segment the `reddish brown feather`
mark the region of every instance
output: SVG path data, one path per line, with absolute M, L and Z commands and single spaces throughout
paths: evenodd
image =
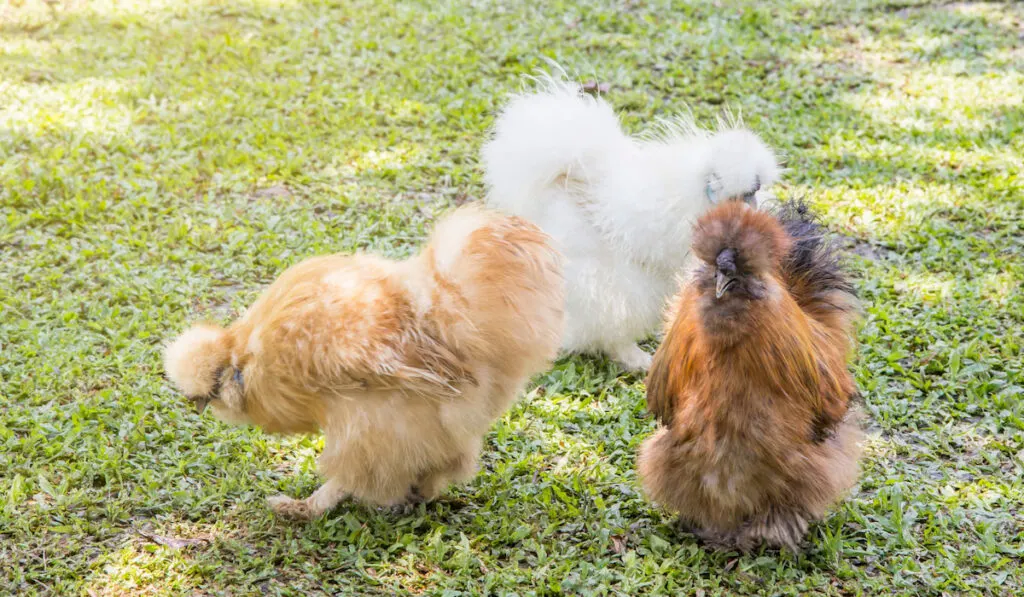
M 757 541 L 796 546 L 809 519 L 821 516 L 827 506 L 855 481 L 859 430 L 846 416 L 855 385 L 846 365 L 851 348 L 852 310 L 824 308 L 827 300 L 851 302 L 852 298 L 837 291 L 835 296 L 811 300 L 813 289 L 785 269 L 787 254 L 795 242 L 775 218 L 736 202 L 714 208 L 697 223 L 693 249 L 698 258 L 713 264 L 722 248 L 736 248 L 744 271 L 765 282 L 766 297 L 754 299 L 735 316 L 743 330 L 741 340 L 719 334 L 702 312 L 718 308 L 713 298 L 702 296 L 699 284 L 690 281 L 675 298 L 663 341 L 656 354 L 647 381 L 647 405 L 665 426 L 642 447 L 638 468 L 646 489 L 653 498 L 679 511 L 684 519 L 725 542 L 743 547 Z M 823 427 L 839 434 L 826 442 L 817 434 Z

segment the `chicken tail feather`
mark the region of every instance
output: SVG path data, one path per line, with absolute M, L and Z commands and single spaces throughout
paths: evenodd
M 602 99 L 585 95 L 579 85 L 549 77 L 540 80 L 541 88 L 536 92 L 515 97 L 504 109 L 494 125 L 493 137 L 484 147 L 482 153 L 486 182 L 490 190 L 490 203 L 510 213 L 528 215 L 544 208 L 539 202 L 544 189 L 554 186 L 581 193 L 615 161 L 614 157 L 630 146 L 631 141 L 621 130 L 617 117 L 609 104 Z
M 167 347 L 164 354 L 165 370 L 169 379 L 188 397 L 208 396 L 216 388 L 219 375 L 230 362 L 230 349 L 226 330 L 213 324 L 199 324 L 186 331 Z
M 840 326 L 848 333 L 852 333 L 852 321 L 857 312 L 857 295 L 855 289 L 843 271 L 839 259 L 839 255 L 812 211 L 805 201 L 798 199 L 782 203 L 777 210 L 777 217 L 792 240 L 792 247 L 782 265 L 782 274 L 793 297 L 802 308 L 821 321 L 825 315 L 844 316 L 845 323 Z

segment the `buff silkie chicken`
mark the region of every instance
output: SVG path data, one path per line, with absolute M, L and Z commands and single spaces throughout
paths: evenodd
M 171 343 L 164 354 L 167 376 L 201 411 L 208 405 L 216 417 L 227 422 L 256 425 L 271 433 L 325 433 L 325 445 L 318 466 L 326 482 L 306 500 L 277 496 L 270 499 L 271 508 L 282 515 L 300 518 L 318 517 L 348 496 L 376 505 L 397 506 L 435 498 L 450 483 L 472 477 L 487 429 L 513 402 L 531 376 L 543 370 L 557 354 L 563 322 L 564 288 L 560 258 L 543 232 L 526 221 L 475 207 L 462 207 L 440 223 L 424 250 L 406 261 L 395 261 L 369 255 L 334 255 L 309 259 L 286 270 L 236 322 L 226 328 L 210 325 L 195 326 Z
M 647 403 L 662 425 L 641 447 L 637 468 L 648 496 L 680 514 L 680 522 L 710 544 L 747 550 L 761 543 L 798 549 L 812 520 L 818 519 L 856 482 L 862 433 L 850 402 L 858 390 L 848 369 L 858 308 L 856 298 L 821 230 L 803 204 L 785 203 L 776 216 L 730 201 L 700 217 L 692 239 L 696 264 L 670 309 L 664 340 L 657 351 L 647 381 Z
M 603 353 L 630 370 L 647 370 L 652 358 L 636 343 L 656 331 L 666 302 L 676 288 L 676 276 L 685 266 L 693 221 L 711 206 L 733 197 L 755 203 L 760 189 L 767 189 L 777 180 L 780 170 L 773 152 L 752 132 L 738 127 L 709 133 L 684 120 L 663 127 L 659 135 L 639 139 L 624 134 L 615 113 L 606 101 L 582 93 L 581 87 L 548 78 L 538 91 L 513 98 L 496 120 L 492 138 L 481 151 L 490 206 L 531 220 L 551 235 L 564 256 L 567 287 L 566 330 L 561 347 L 570 352 Z

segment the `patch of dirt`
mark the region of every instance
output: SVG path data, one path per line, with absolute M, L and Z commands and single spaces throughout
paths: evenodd
M 253 195 L 254 198 L 259 199 L 290 199 L 294 194 L 284 185 L 274 185 L 272 186 L 257 190 Z
M 867 241 L 844 235 L 836 235 L 836 245 L 844 251 L 855 254 L 873 262 L 883 261 L 886 260 L 895 253 L 892 249 L 878 244 L 874 244 Z
M 192 538 L 172 537 L 154 534 L 141 531 L 137 531 L 139 536 L 153 543 L 175 549 L 180 549 L 200 545 L 208 545 L 212 540 L 208 537 L 196 537 Z
M 193 301 L 192 308 L 194 312 L 212 320 L 225 320 L 233 318 L 237 315 L 232 305 L 233 297 L 247 288 L 243 285 L 238 283 L 232 283 L 214 287 L 221 295 L 220 300 L 212 301 L 201 301 L 197 300 Z

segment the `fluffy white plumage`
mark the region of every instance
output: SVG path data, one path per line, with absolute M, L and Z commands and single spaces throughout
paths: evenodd
M 676 289 L 675 275 L 686 265 L 692 222 L 711 205 L 731 197 L 746 196 L 777 181 L 780 169 L 773 153 L 752 131 L 735 127 L 709 133 L 685 119 L 662 126 L 656 135 L 640 139 L 626 135 L 608 102 L 584 94 L 579 86 L 547 77 L 536 92 L 515 96 L 501 113 L 482 155 L 491 206 L 533 221 L 552 236 L 565 258 L 567 286 L 567 323 L 562 349 L 575 352 L 602 352 L 631 369 L 647 369 L 652 358 L 635 343 L 657 329 L 666 301 Z

